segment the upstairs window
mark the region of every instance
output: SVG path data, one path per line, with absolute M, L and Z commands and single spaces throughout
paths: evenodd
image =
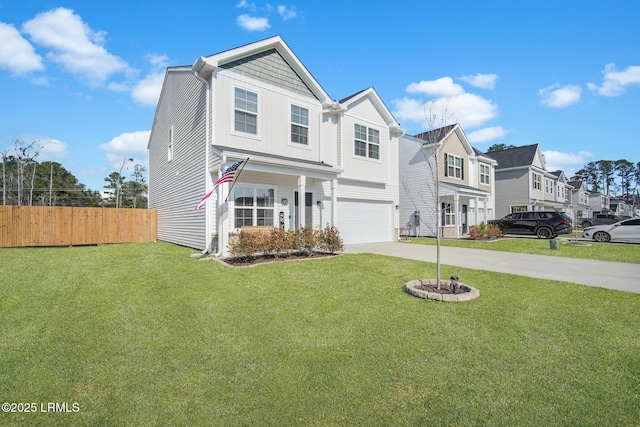
M 235 130 L 241 132 L 257 135 L 257 124 L 258 102 L 258 97 L 256 93 L 240 88 L 235 88 Z
M 460 179 L 464 179 L 462 158 L 458 156 L 451 154 L 445 154 L 445 176 Z
M 549 179 L 545 179 L 545 191 L 548 195 L 549 194 L 553 195 L 553 181 Z
M 380 159 L 380 135 L 378 130 L 357 124 L 355 124 L 354 132 L 355 138 L 355 155 L 378 160 Z
M 490 185 L 490 168 L 488 165 L 480 163 L 480 183 L 484 185 Z
M 299 144 L 308 145 L 309 121 L 309 110 L 299 106 L 291 105 L 291 142 Z
M 540 190 L 541 190 L 541 175 L 536 173 L 533 173 L 533 189 Z

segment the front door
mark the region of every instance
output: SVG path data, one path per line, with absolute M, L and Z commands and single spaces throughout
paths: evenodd
M 462 223 L 462 235 L 467 234 L 468 230 L 468 209 L 467 205 L 462 204 L 462 218 L 461 216 Z
M 305 195 L 304 209 L 305 217 L 305 227 L 312 227 L 313 223 L 313 217 L 312 219 L 313 211 L 312 207 L 313 205 L 313 194 L 309 192 L 306 192 Z M 299 198 L 299 194 L 296 190 L 294 197 L 295 201 L 295 210 L 294 208 L 295 216 L 295 220 L 294 222 L 296 230 L 299 226 L 300 207 Z

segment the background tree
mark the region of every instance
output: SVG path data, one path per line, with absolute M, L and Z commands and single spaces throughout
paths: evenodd
M 621 197 L 625 200 L 629 200 L 632 191 L 631 187 L 634 181 L 635 165 L 631 162 L 627 160 L 622 159 L 614 162 L 614 170 L 619 178 L 620 182 L 619 186 L 621 190 Z
M 588 191 L 595 192 L 599 191 L 600 188 L 599 171 L 597 164 L 594 162 L 590 162 L 581 169 L 577 171 L 571 179 L 575 181 L 579 181 L 583 182 L 586 186 Z
M 105 204 L 109 206 L 117 207 L 117 198 L 119 195 L 119 190 L 124 182 L 124 178 L 119 172 L 113 172 L 108 176 L 103 179 L 107 184 L 103 187 L 105 191 L 104 192 L 106 197 Z
M 507 150 L 505 149 L 518 148 L 514 145 L 507 145 L 503 143 L 499 143 L 501 144 L 494 144 L 488 148 L 487 152 L 493 152 Z

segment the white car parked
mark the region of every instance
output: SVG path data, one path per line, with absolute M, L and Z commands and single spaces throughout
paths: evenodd
M 585 228 L 582 233 L 582 237 L 585 238 L 592 239 L 599 242 L 633 242 L 640 243 L 640 218 L 632 218 L 611 224 L 599 225 Z

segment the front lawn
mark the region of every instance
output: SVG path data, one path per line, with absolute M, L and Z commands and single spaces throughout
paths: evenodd
M 506 237 L 491 241 L 483 240 L 455 239 L 441 239 L 442 246 L 448 246 L 522 253 L 546 255 L 629 263 L 640 263 L 640 245 L 636 244 L 614 243 L 601 243 L 582 240 L 575 240 L 571 234 L 559 238 L 561 247 L 557 250 L 551 250 L 549 240 L 544 239 L 517 237 Z M 436 238 L 412 238 L 403 238 L 403 242 L 418 244 L 436 245 Z
M 0 413 L 0 425 L 302 425 L 306 426 L 443 425 L 565 426 L 636 425 L 640 417 L 640 295 L 571 284 L 455 268 L 462 281 L 480 289 L 480 298 L 466 303 L 441 303 L 417 299 L 402 292 L 405 281 L 435 276 L 434 264 L 366 254 L 272 264 L 239 269 L 189 257 L 193 250 L 159 242 L 155 243 L 85 247 L 0 250 L 0 401 L 38 404 L 36 413 Z M 40 411 L 49 402 L 68 403 L 70 413 Z M 442 275 L 452 274 L 445 265 Z

